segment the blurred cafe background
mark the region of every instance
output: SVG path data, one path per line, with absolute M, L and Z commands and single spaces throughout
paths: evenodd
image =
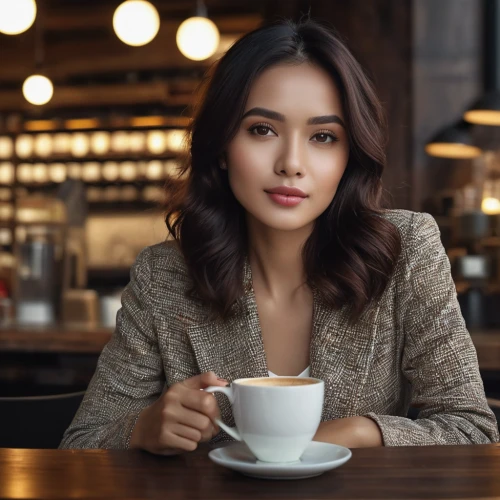
M 0 0 L 0 399 L 80 393 L 87 387 L 101 350 L 112 334 L 122 290 L 129 280 L 130 266 L 142 248 L 167 238 L 162 211 L 166 175 L 176 172 L 183 149 L 184 130 L 192 113 L 193 93 L 206 70 L 241 36 L 268 21 L 285 17 L 297 20 L 306 15 L 333 24 L 373 79 L 387 111 L 390 136 L 384 188 L 394 207 L 429 212 L 436 218 L 449 256 L 460 304 L 478 354 L 481 371 L 492 407 L 500 401 L 500 0 L 35 0 Z

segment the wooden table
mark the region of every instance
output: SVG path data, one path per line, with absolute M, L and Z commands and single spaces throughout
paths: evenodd
M 171 500 L 184 499 L 222 500 L 229 499 L 309 499 L 398 498 L 431 499 L 500 498 L 500 444 L 487 445 L 387 448 L 353 450 L 353 457 L 344 465 L 315 478 L 295 481 L 275 481 L 252 479 L 216 465 L 209 460 L 205 449 L 177 457 L 159 457 L 138 451 L 72 450 L 28 450 L 0 449 L 0 497 L 7 499 L 119 498 L 136 499 L 158 498 Z

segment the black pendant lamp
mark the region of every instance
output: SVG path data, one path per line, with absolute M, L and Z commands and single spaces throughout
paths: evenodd
M 482 125 L 500 126 L 500 0 L 484 0 L 484 59 L 483 63 L 485 92 L 483 96 L 474 103 L 464 114 L 464 120 L 470 123 Z
M 455 159 L 469 159 L 477 157 L 482 154 L 482 150 L 474 145 L 470 131 L 471 125 L 462 120 L 457 123 L 447 127 L 438 132 L 425 146 L 426 153 L 435 157 Z

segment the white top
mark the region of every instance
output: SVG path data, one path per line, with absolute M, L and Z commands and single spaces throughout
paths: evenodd
M 310 377 L 310 366 L 309 366 L 300 374 L 299 373 L 298 377 Z M 280 377 L 280 376 L 273 373 L 274 372 L 269 371 L 269 377 Z

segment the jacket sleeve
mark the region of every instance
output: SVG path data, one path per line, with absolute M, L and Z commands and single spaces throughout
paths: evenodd
M 421 410 L 415 422 L 405 417 L 367 414 L 380 426 L 385 446 L 410 446 L 417 445 L 485 443 L 497 442 L 499 438 L 498 429 L 494 415 L 488 406 L 478 365 L 476 352 L 464 322 L 456 295 L 456 289 L 451 275 L 449 261 L 441 242 L 438 226 L 430 215 L 415 213 L 410 224 L 407 242 L 403 247 L 404 269 L 404 284 L 400 292 L 403 296 L 398 298 L 402 313 L 401 322 L 404 332 L 404 348 L 401 366 L 404 375 L 411 385 L 411 405 Z
M 117 316 L 117 324 L 113 336 L 100 355 L 95 373 L 89 385 L 82 403 L 71 424 L 64 435 L 59 448 L 100 448 L 123 449 L 128 448 L 131 433 L 141 410 L 153 403 L 159 396 L 164 388 L 165 378 L 152 315 L 149 298 L 151 283 L 151 250 L 147 248 L 141 252 L 131 270 L 131 279 L 122 295 L 122 306 Z

